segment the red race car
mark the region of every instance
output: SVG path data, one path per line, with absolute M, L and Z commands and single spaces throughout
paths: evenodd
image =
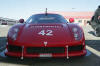
M 84 56 L 86 54 L 85 41 L 84 34 L 82 28 L 81 29 L 78 25 L 71 23 L 67 22 L 61 15 L 57 14 L 48 13 L 44 13 L 42 14 L 38 14 L 32 15 L 29 19 L 24 22 L 24 19 L 21 19 L 19 20 L 20 24 L 17 24 L 10 28 L 10 29 L 7 36 L 8 41 L 7 46 L 7 51 L 5 53 L 6 56 L 8 56 L 21 57 L 23 60 L 24 56 L 25 58 L 29 57 L 27 58 L 42 57 L 64 57 L 68 58 L 74 56 Z

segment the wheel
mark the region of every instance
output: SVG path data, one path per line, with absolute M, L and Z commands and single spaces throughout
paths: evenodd
M 98 37 L 100 37 L 100 29 L 98 28 L 96 28 L 95 32 L 95 36 Z
M 99 34 L 96 30 L 95 32 L 95 36 L 98 37 L 100 37 L 100 32 Z

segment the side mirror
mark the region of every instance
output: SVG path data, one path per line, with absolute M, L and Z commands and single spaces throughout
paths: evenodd
M 19 21 L 20 23 L 24 23 L 24 19 L 20 19 Z
M 72 23 L 74 22 L 74 18 L 69 18 L 69 22 Z
M 88 25 L 91 25 L 90 21 L 88 21 L 86 22 L 90 24 Z

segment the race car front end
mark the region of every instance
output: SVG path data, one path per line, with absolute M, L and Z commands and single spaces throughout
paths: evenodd
M 85 41 L 84 35 L 82 31 L 77 27 L 73 27 L 72 25 L 71 29 L 67 24 L 53 24 L 55 25 L 51 24 L 50 25 L 44 24 L 36 25 L 38 24 L 34 25 L 30 25 L 28 27 L 28 25 L 23 27 L 23 30 L 19 30 L 21 31 L 15 30 L 16 32 L 16 36 L 12 38 L 11 39 L 10 34 L 12 35 L 14 35 L 10 33 L 8 36 L 7 52 L 5 53 L 7 56 L 20 57 L 23 59 L 24 58 L 29 58 L 46 57 L 65 57 L 67 58 L 75 56 L 84 56 L 86 54 Z M 18 33 L 17 35 L 17 31 L 19 32 Z M 79 32 L 80 31 L 82 32 Z
M 59 47 L 55 46 L 52 46 L 48 47 L 50 46 L 46 47 L 45 46 L 43 47 L 39 47 L 29 46 L 25 46 L 21 45 L 23 46 L 13 45 L 8 45 L 7 50 L 8 48 L 8 52 L 6 52 L 7 57 L 8 56 L 21 57 L 26 57 L 30 58 L 35 57 L 64 57 L 68 58 L 74 56 L 82 56 L 86 54 L 86 51 L 84 43 L 83 44 L 79 44 L 79 42 L 77 43 L 76 41 L 75 45 L 76 43 L 75 47 L 74 45 L 71 46 L 66 44 L 66 46 L 57 46 Z

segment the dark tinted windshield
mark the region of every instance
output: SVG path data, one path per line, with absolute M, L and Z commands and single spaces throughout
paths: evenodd
M 25 22 L 30 23 L 66 23 L 67 22 L 61 15 L 55 14 L 46 14 L 48 15 L 44 14 L 37 14 L 32 16 Z

